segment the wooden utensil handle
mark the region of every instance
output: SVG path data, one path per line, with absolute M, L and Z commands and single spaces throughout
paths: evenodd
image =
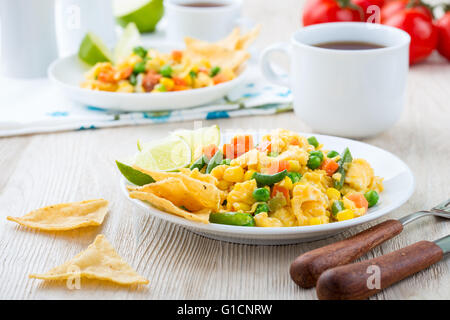
M 347 264 L 355 260 L 378 245 L 387 240 L 392 238 L 398 234 L 403 230 L 403 225 L 397 220 L 388 220 L 381 223 L 344 240 L 304 253 L 295 259 L 291 265 L 290 270 L 291 277 L 295 283 L 304 288 L 308 288 L 312 287 L 316 284 L 317 280 L 322 273 L 328 269 L 341 265 Z
M 421 241 L 404 248 L 376 258 L 327 270 L 320 277 L 317 283 L 316 291 L 319 299 L 364 299 L 401 280 L 417 272 L 426 268 L 442 259 L 443 255 L 443 250 L 433 242 L 425 241 Z

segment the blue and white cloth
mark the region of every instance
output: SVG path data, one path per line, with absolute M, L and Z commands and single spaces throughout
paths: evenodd
M 30 80 L 20 80 L 0 78 L 0 137 L 49 132 L 93 129 L 118 126 L 198 120 L 203 120 L 239 117 L 253 115 L 271 115 L 292 110 L 292 94 L 288 88 L 273 85 L 264 80 L 256 67 L 252 65 L 246 83 L 230 92 L 227 97 L 204 106 L 180 110 L 172 110 L 153 112 L 124 112 L 108 110 L 90 106 L 84 106 L 66 99 L 59 90 L 46 79 Z

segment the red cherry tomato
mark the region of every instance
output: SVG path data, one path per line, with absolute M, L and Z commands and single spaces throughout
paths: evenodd
M 302 14 L 303 25 L 306 26 L 321 23 L 347 21 L 362 21 L 362 9 L 351 3 L 350 0 L 307 0 L 303 9 L 303 16 Z
M 443 16 L 436 22 L 436 26 L 438 31 L 438 39 L 439 37 L 437 49 L 439 53 L 450 61 L 450 11 L 447 11 L 444 16 Z
M 362 9 L 364 16 L 364 21 L 367 22 L 369 18 L 373 15 L 377 13 L 380 14 L 380 13 L 385 1 L 383 0 L 352 0 L 353 3 L 357 5 Z M 371 6 L 377 6 L 379 11 L 378 12 L 374 12 L 370 10 L 366 10 Z M 371 21 L 372 22 L 378 22 L 380 21 L 380 17 L 376 17 L 375 20 Z
M 418 0 L 411 2 L 411 0 L 392 0 L 387 2 L 382 8 L 381 13 L 381 22 L 384 23 L 387 19 L 391 17 L 397 13 L 405 9 L 409 5 L 410 5 L 430 18 L 430 20 L 433 20 L 433 16 L 431 11 L 429 7 L 420 0 Z
M 402 29 L 408 33 L 411 37 L 411 41 L 409 51 L 410 55 L 409 59 L 410 61 L 410 65 L 417 63 L 427 58 L 437 46 L 438 36 L 437 28 L 433 24 L 429 17 L 415 7 L 410 9 L 405 9 L 395 14 L 386 20 L 384 24 Z

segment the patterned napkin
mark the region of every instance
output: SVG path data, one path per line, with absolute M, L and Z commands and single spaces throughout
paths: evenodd
M 292 92 L 287 88 L 273 85 L 264 80 L 257 66 L 252 65 L 245 83 L 231 91 L 225 98 L 206 105 L 188 109 L 151 112 L 122 112 L 81 105 L 66 99 L 57 88 L 46 79 L 30 80 L 17 80 L 0 78 L 0 136 L 7 136 L 73 130 L 80 130 L 129 125 L 137 125 L 144 124 L 227 118 L 255 115 L 270 115 L 292 110 Z

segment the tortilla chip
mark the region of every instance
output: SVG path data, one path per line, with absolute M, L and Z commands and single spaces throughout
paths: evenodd
M 182 209 L 178 207 L 168 200 L 157 196 L 154 194 L 145 192 L 137 191 L 131 191 L 129 194 L 131 198 L 137 199 L 141 200 L 146 201 L 157 208 L 164 211 L 184 218 L 188 220 L 200 222 L 207 224 L 209 223 L 209 215 L 211 210 L 207 209 L 192 213 Z
M 158 182 L 170 178 L 175 178 L 180 179 L 189 192 L 190 199 L 187 201 L 193 201 L 194 198 L 201 204 L 202 208 L 210 209 L 214 211 L 218 210 L 220 205 L 220 190 L 213 184 L 202 181 L 192 178 L 181 172 L 168 172 L 150 171 L 134 166 L 133 168 L 151 176 L 151 177 Z M 168 199 L 167 193 L 173 193 L 173 190 L 164 190 L 158 195 Z M 146 189 L 149 192 L 155 193 L 155 188 L 151 187 L 154 183 L 141 187 Z M 160 188 L 164 183 L 156 185 Z M 197 211 L 194 209 L 201 209 L 194 207 L 192 211 Z M 145 191 L 142 188 L 140 191 Z M 175 183 L 171 181 L 170 183 Z M 183 204 L 184 206 L 189 207 Z
M 173 178 L 171 177 L 166 179 L 140 187 L 130 188 L 128 189 L 130 190 L 151 193 L 157 196 L 165 199 L 170 201 L 175 205 L 179 207 L 183 206 L 188 210 L 192 212 L 201 210 L 207 208 L 206 203 L 202 198 L 198 197 L 192 190 L 188 189 L 180 178 Z M 215 209 L 216 203 L 211 203 L 209 205 Z
M 186 49 L 184 54 L 191 62 L 199 62 L 205 59 L 209 61 L 213 65 L 219 66 L 225 69 L 230 69 L 235 72 L 241 69 L 244 62 L 250 58 L 250 54 L 246 50 L 256 37 L 259 34 L 260 26 L 258 26 L 243 36 L 240 35 L 240 29 L 236 28 L 225 38 L 215 43 L 211 43 L 188 37 L 185 38 Z
M 7 219 L 21 224 L 20 225 L 35 229 L 50 231 L 59 231 L 70 230 L 82 227 L 101 225 L 108 211 L 108 201 L 101 199 L 96 200 L 91 200 L 54 205 L 34 210 L 22 217 L 14 217 L 8 216 Z
M 85 250 L 81 252 L 72 259 L 61 265 L 52 269 L 44 274 L 32 274 L 28 277 L 45 280 L 63 280 L 79 276 L 83 278 L 111 281 L 122 285 L 143 284 L 147 284 L 150 282 L 136 273 L 118 254 L 112 246 L 107 240 L 104 235 L 98 235 L 92 244 Z M 73 267 L 79 269 L 79 273 L 73 273 Z
M 201 172 L 196 167 L 193 171 L 187 168 L 180 168 L 179 171 L 185 175 L 186 175 L 194 179 L 212 184 L 216 186 L 217 186 L 218 182 L 217 178 L 209 174 L 205 174 Z

